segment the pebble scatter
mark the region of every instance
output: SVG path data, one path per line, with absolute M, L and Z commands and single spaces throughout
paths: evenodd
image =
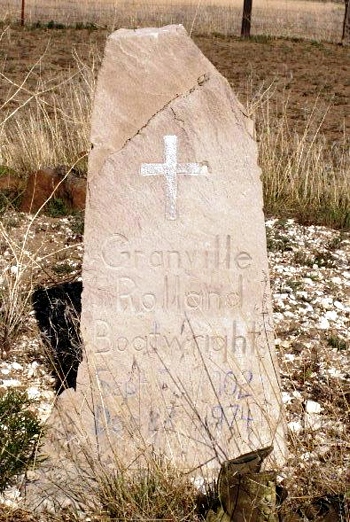
M 289 457 L 287 465 L 279 474 L 280 481 L 290 481 L 289 489 L 301 490 L 307 487 L 309 473 L 318 467 L 322 470 L 324 481 L 345 480 L 350 464 L 349 408 L 350 400 L 350 233 L 319 226 L 303 226 L 291 219 L 267 219 L 266 230 L 275 331 L 275 346 L 279 359 L 283 402 L 285 406 L 288 433 Z M 28 227 L 31 219 L 24 215 L 11 214 L 6 216 L 0 238 L 0 290 L 4 296 L 19 278 L 21 283 L 35 279 L 43 285 L 68 280 L 76 280 L 80 277 L 83 248 L 81 234 L 77 233 L 74 218 L 52 219 L 41 215 Z M 0 361 L 0 393 L 13 389 L 25 390 L 43 423 L 49 417 L 54 400 L 54 381 L 49 372 L 43 356 L 43 347 L 29 299 L 23 309 L 22 325 L 18 324 L 18 334 L 12 339 L 12 344 L 4 349 Z M 19 505 L 21 497 L 15 487 L 0 496 L 0 501 L 8 505 Z

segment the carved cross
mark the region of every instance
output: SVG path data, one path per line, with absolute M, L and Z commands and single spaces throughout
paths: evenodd
M 205 162 L 199 163 L 189 163 L 179 164 L 177 161 L 177 136 L 173 135 L 166 135 L 164 138 L 164 163 L 147 163 L 141 164 L 140 174 L 143 176 L 148 176 L 165 175 L 165 188 L 166 202 L 165 215 L 166 219 L 173 220 L 177 220 L 177 208 L 176 204 L 177 198 L 177 175 L 180 174 L 195 176 L 208 174 L 208 168 Z

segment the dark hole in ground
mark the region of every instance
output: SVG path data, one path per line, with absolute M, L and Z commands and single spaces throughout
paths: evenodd
M 62 284 L 48 288 L 39 288 L 34 291 L 32 298 L 33 306 L 42 337 L 47 348 L 48 363 L 56 380 L 56 384 L 55 389 L 58 394 L 67 388 L 72 388 L 76 389 L 76 383 L 78 368 L 82 358 L 82 344 L 80 333 L 81 300 L 82 286 L 82 282 L 71 282 Z

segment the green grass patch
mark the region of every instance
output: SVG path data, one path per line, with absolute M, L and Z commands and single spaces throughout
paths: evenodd
M 30 465 L 34 463 L 42 431 L 42 427 L 37 417 L 30 409 L 32 403 L 25 392 L 15 391 L 10 390 L 0 396 L 0 491 L 4 491 L 5 488 L 16 482 L 16 476 L 25 472 Z

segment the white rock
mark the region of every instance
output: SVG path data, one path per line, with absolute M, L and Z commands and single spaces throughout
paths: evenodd
M 288 318 L 293 318 L 295 317 L 295 313 L 294 313 L 290 311 L 286 311 L 285 313 L 284 311 L 284 316 Z
M 31 482 L 39 479 L 40 477 L 39 473 L 38 473 L 35 471 L 30 469 L 26 471 L 26 479 Z
M 307 400 L 305 405 L 305 409 L 307 413 L 312 414 L 318 414 L 320 413 L 322 409 L 321 405 L 317 402 L 312 400 Z
M 339 370 L 335 368 L 329 368 L 329 369 L 325 371 L 332 377 L 337 378 L 341 378 L 343 377 L 343 373 Z
M 18 507 L 18 502 L 20 498 L 20 494 L 19 490 L 15 487 L 11 487 L 6 490 L 1 494 L 0 495 L 0 504 L 2 504 L 8 507 L 10 507 L 14 508 Z
M 6 379 L 2 380 L 2 386 L 7 388 L 8 387 L 17 387 L 21 385 L 21 383 L 19 380 L 15 379 Z M 0 382 L 1 384 L 1 379 Z
M 330 324 L 327 318 L 326 317 L 322 317 L 317 325 L 317 328 L 322 329 L 329 329 L 330 325 Z
M 33 361 L 29 367 L 27 371 L 27 373 L 28 377 L 32 377 L 36 375 L 37 374 L 37 370 L 39 366 L 39 363 L 37 361 Z
M 31 400 L 39 398 L 41 394 L 40 391 L 37 387 L 33 386 L 28 388 L 27 388 L 26 392 L 29 399 L 31 399 Z
M 292 421 L 288 423 L 288 426 L 289 430 L 296 434 L 301 432 L 303 429 L 303 428 L 300 422 L 296 421 Z
M 293 354 L 288 353 L 284 355 L 285 360 L 289 362 L 293 362 L 294 361 L 296 356 Z
M 292 401 L 292 397 L 288 392 L 282 391 L 282 401 L 284 404 L 288 404 Z
M 16 265 L 12 266 L 11 266 L 10 270 L 11 274 L 16 275 L 18 274 L 18 266 Z
M 306 300 L 308 297 L 308 293 L 305 291 L 297 291 L 296 293 L 297 297 L 300 297 Z
M 328 310 L 325 315 L 326 319 L 333 321 L 336 321 L 338 317 L 338 315 L 336 311 L 334 310 Z
M 309 278 L 305 278 L 304 277 L 303 282 L 306 284 L 310 286 L 315 286 L 315 282 L 311 279 Z
M 23 366 L 20 364 L 16 362 L 13 362 L 11 365 L 14 370 L 23 370 Z
M 326 297 L 320 301 L 321 306 L 325 309 L 327 310 L 331 310 L 333 306 L 333 299 L 329 297 Z
M 280 342 L 280 345 L 284 348 L 289 348 L 291 343 L 291 342 L 287 340 L 282 340 L 284 341 Z
M 319 270 L 315 270 L 317 271 L 314 271 L 309 274 L 311 279 L 319 281 L 320 279 L 320 274 Z
M 335 284 L 336 285 L 341 285 L 342 283 L 342 279 L 339 277 L 332 277 L 331 280 L 331 282 Z
M 312 458 L 312 453 L 310 452 L 307 452 L 303 453 L 300 457 L 301 459 L 306 461 L 310 460 L 311 456 Z
M 343 304 L 339 301 L 334 301 L 334 305 L 337 309 L 342 310 L 346 309 L 345 308 Z

